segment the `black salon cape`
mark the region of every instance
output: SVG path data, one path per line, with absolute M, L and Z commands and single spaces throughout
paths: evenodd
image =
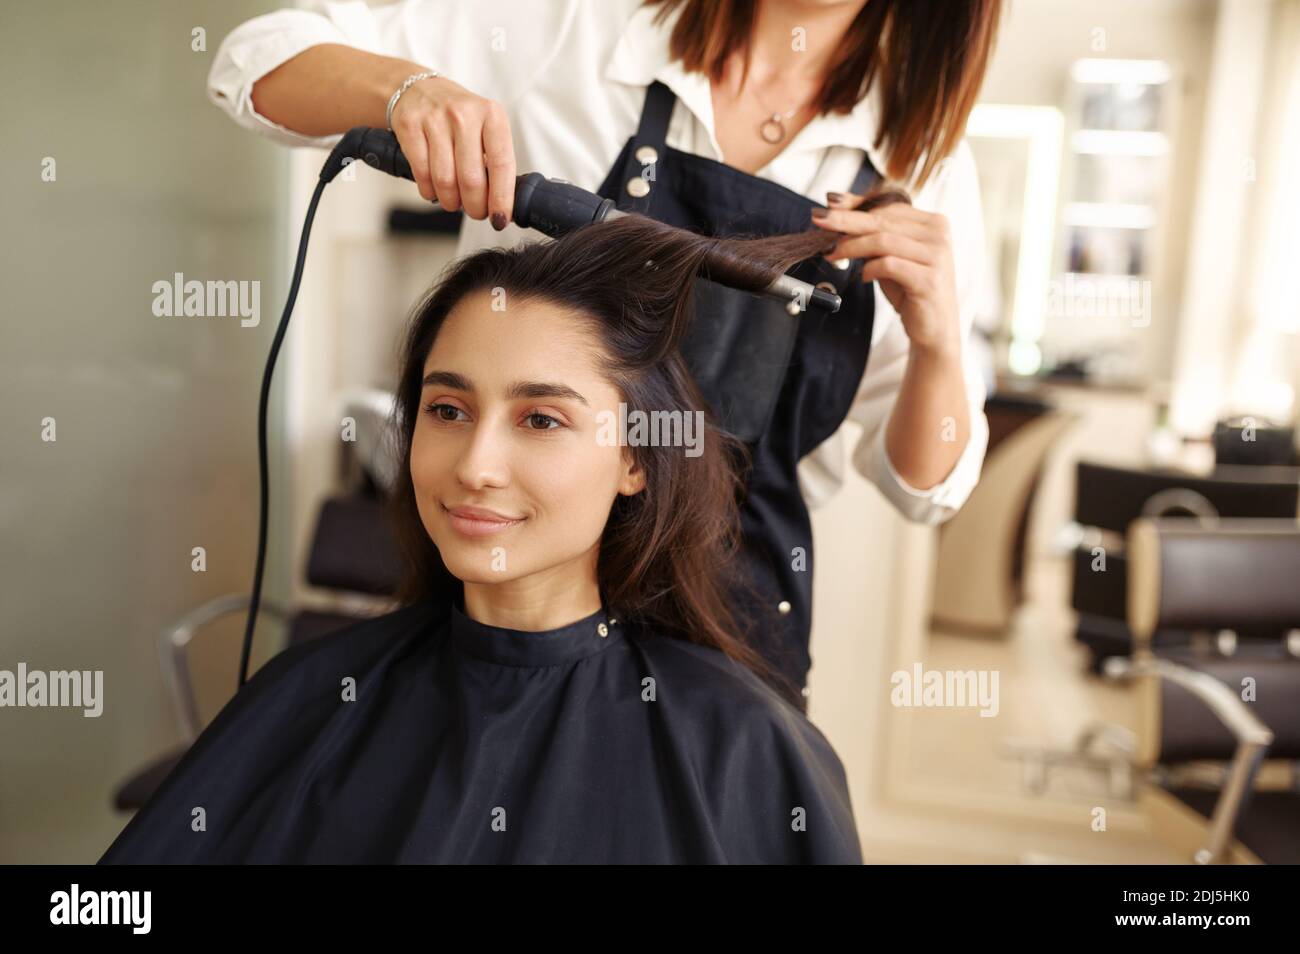
M 101 863 L 862 863 L 843 765 L 821 731 L 747 669 L 719 652 L 618 621 L 601 637 L 602 612 L 554 631 L 522 632 L 479 624 L 446 601 L 415 604 L 287 649 L 269 660 L 224 707 L 155 793 L 109 847 Z

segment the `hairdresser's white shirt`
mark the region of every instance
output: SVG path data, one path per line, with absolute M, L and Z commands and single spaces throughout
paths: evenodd
M 341 136 L 308 137 L 261 117 L 253 108 L 250 89 L 258 78 L 313 44 L 339 43 L 420 63 L 507 107 L 519 171 L 538 171 L 595 191 L 637 125 L 647 85 L 657 77 L 678 96 L 667 138 L 668 146 L 722 161 L 714 134 L 710 87 L 704 75 L 687 73 L 667 55 L 672 19 L 655 26 L 654 13 L 633 0 L 411 0 L 374 8 L 354 0 L 265 13 L 240 25 L 223 40 L 210 71 L 207 95 L 241 125 L 287 145 L 331 148 Z M 972 413 L 970 440 L 949 476 L 934 487 L 919 491 L 904 482 L 891 465 L 884 445 L 885 427 L 905 370 L 909 342 L 898 315 L 877 287 L 873 342 L 864 376 L 849 416 L 864 429 L 852 453 L 853 463 L 909 520 L 940 523 L 964 503 L 978 479 L 987 444 L 984 383 L 970 331 L 984 273 L 983 223 L 972 151 L 964 143 L 914 199 L 915 206 L 945 214 L 951 222 L 963 337 L 965 376 Z M 866 149 L 877 169 L 885 169 L 885 158 L 872 144 L 877 129 L 877 99 L 870 95 L 850 114 L 820 116 L 803 128 L 782 153 L 756 174 L 822 203 L 828 191 L 847 191 Z M 822 504 L 842 483 L 845 457 L 842 430 L 800 463 L 800 486 L 810 506 Z M 512 226 L 499 234 L 486 222 L 465 218 L 458 253 L 541 236 Z

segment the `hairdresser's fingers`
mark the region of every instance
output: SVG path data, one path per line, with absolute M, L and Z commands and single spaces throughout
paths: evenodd
M 882 280 L 896 282 L 907 296 L 920 296 L 931 291 L 933 270 L 919 264 L 896 256 L 886 255 L 863 263 L 862 281 L 878 281 Z
M 483 127 L 486 116 L 485 101 L 481 100 L 474 103 L 456 104 L 447 109 L 453 129 L 457 185 L 465 214 L 473 219 L 482 220 L 487 216 L 487 191 L 488 179 L 484 163 L 483 140 Z
M 889 213 L 894 220 L 909 222 L 926 229 L 936 239 L 946 241 L 949 237 L 949 220 L 942 214 L 916 208 L 912 206 L 900 204 L 889 208 Z
M 512 220 L 516 177 L 516 164 L 511 131 L 505 109 L 495 102 L 490 102 L 488 116 L 483 128 L 483 154 L 488 176 L 488 213 L 494 227 L 499 231 Z
M 825 257 L 830 261 L 846 258 L 866 259 L 890 255 L 906 259 L 928 266 L 936 265 L 943 251 L 932 245 L 898 233 L 889 231 L 880 231 L 844 237 Z
M 424 125 L 429 152 L 432 184 L 438 201 L 444 210 L 453 212 L 459 210 L 461 201 L 458 186 L 453 134 L 450 122 L 442 114 L 436 113 L 426 117 Z
M 435 194 L 431 178 L 428 147 L 423 128 L 419 123 L 412 125 L 394 125 L 393 130 L 398 139 L 398 143 L 409 164 L 416 184 L 421 196 L 427 201 L 433 202 Z
M 900 203 L 867 211 L 850 210 L 834 208 L 827 209 L 824 215 L 812 217 L 812 223 L 822 228 L 850 235 L 884 231 L 895 232 L 920 241 L 932 241 L 937 237 L 928 226 L 909 217 L 900 216 L 896 210 L 907 207 Z
M 945 241 L 949 238 L 947 218 L 941 214 L 917 208 L 906 198 L 906 194 L 898 190 L 891 190 L 883 194 L 884 198 L 893 197 L 887 204 L 873 208 L 861 208 L 868 197 L 849 193 L 828 193 L 828 205 L 834 208 L 858 208 L 862 211 L 871 213 L 910 229 L 925 233 L 937 241 Z M 881 195 L 871 195 L 871 199 L 881 199 Z
M 862 194 L 847 192 L 827 192 L 827 205 L 843 209 L 859 209 L 863 211 L 871 211 L 876 208 L 886 208 L 893 205 L 910 206 L 911 199 L 907 192 L 900 188 L 886 188 Z
M 435 95 L 443 95 L 438 77 L 417 82 L 397 101 L 391 116 L 391 127 L 411 168 L 413 177 L 421 196 L 430 202 L 438 198 L 434 182 L 433 157 L 432 147 L 439 134 L 430 131 L 430 120 L 437 110 Z

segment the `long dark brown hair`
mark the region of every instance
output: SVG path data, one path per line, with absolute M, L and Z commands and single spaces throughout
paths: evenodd
M 576 321 L 585 321 L 604 351 L 606 374 L 631 412 L 706 412 L 701 455 L 688 458 L 680 447 L 636 445 L 627 448 L 646 477 L 642 493 L 617 496 L 598 547 L 597 577 L 604 607 L 624 621 L 646 623 L 652 630 L 715 648 L 752 669 L 797 706 L 800 692 L 762 660 L 729 607 L 728 586 L 741 581 L 732 560 L 739 542 L 738 503 L 743 492 L 744 445 L 717 428 L 677 347 L 693 315 L 693 285 L 698 275 L 751 291 L 761 290 L 792 265 L 831 250 L 840 235 L 826 230 L 751 239 L 706 238 L 636 214 L 580 228 L 555 241 L 528 243 L 513 249 L 487 249 L 457 261 L 416 306 L 405 338 L 392 427 L 400 469 L 388 506 L 407 570 L 397 597 L 404 604 L 453 596 L 461 590 L 444 566 L 419 514 L 410 471 L 411 442 L 419 415 L 424 364 L 443 322 L 456 303 L 479 289 L 504 289 L 509 302 L 540 300 L 573 310 Z
M 880 84 L 882 111 L 874 145 L 888 152 L 887 177 L 918 188 L 960 142 L 990 59 L 1002 10 L 1002 0 L 867 0 L 836 46 L 815 102 L 819 112 L 850 112 L 875 81 Z M 661 5 L 656 23 L 680 7 L 681 12 L 670 37 L 670 54 L 688 70 L 701 72 L 720 82 L 727 58 L 737 49 L 744 50 L 752 36 L 758 0 L 644 0 L 647 6 Z

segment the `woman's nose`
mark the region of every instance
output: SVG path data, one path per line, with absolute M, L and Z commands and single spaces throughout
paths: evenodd
M 509 483 L 509 440 L 502 432 L 505 425 L 489 420 L 480 420 L 472 430 L 463 446 L 455 468 L 458 481 L 467 488 L 476 489 L 484 487 L 503 487 Z

